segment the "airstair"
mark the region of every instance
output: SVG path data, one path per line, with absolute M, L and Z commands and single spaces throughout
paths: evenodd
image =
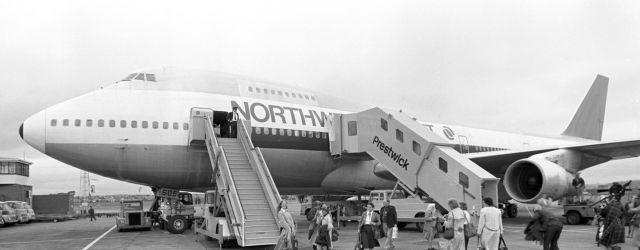
M 427 127 L 420 124 L 402 112 L 386 111 L 379 108 L 374 108 L 360 112 L 349 114 L 334 114 L 330 121 L 330 152 L 336 158 L 352 159 L 356 157 L 374 159 L 383 165 L 388 171 L 413 192 L 422 191 L 443 207 L 448 209 L 447 200 L 453 198 L 467 203 L 470 210 L 480 211 L 483 197 L 490 197 L 497 201 L 499 179 L 494 176 L 455 150 L 452 144 L 445 141 Z
M 206 145 L 214 175 L 217 190 L 220 194 L 222 206 L 229 224 L 239 246 L 275 245 L 279 237 L 279 228 L 276 221 L 278 204 L 280 200 L 280 196 L 259 148 L 253 146 L 249 132 L 250 126 L 249 122 L 244 120 L 238 121 L 237 138 L 217 138 L 212 123 L 213 112 L 211 109 L 193 108 L 191 112 L 191 125 L 189 137 L 189 145 Z

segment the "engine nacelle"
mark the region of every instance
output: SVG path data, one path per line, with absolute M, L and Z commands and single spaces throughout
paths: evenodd
M 504 185 L 508 193 L 514 200 L 524 203 L 535 203 L 543 194 L 547 194 L 547 197 L 556 200 L 568 195 L 575 195 L 576 191 L 572 184 L 572 180 L 574 179 L 574 175 L 561 166 L 550 161 L 543 157 L 537 157 L 533 156 L 529 158 L 518 160 L 509 166 L 504 177 Z

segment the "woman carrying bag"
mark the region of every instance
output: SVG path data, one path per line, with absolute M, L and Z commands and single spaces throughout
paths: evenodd
M 374 205 L 371 203 L 367 203 L 367 210 L 363 213 L 359 224 L 358 231 L 359 239 L 362 249 L 372 249 L 380 245 L 376 237 L 375 231 L 379 231 L 380 217 L 377 213 L 373 212 Z
M 465 250 L 464 239 L 464 225 L 466 224 L 465 217 L 464 213 L 459 207 L 457 200 L 453 199 L 449 199 L 448 204 L 451 210 L 447 216 L 447 221 L 445 224 L 446 230 L 445 228 L 444 238 L 449 240 L 448 245 L 448 250 Z

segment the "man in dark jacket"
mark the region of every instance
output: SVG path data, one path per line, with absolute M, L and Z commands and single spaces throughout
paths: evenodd
M 386 235 L 386 240 L 384 246 L 385 249 L 394 249 L 393 241 L 392 236 L 393 228 L 396 227 L 397 221 L 397 214 L 394 206 L 391 206 L 389 200 L 383 201 L 383 206 L 380 210 L 381 218 L 382 223 L 384 232 Z
M 237 111 L 238 107 L 233 107 L 232 110 L 232 112 L 228 113 L 226 119 L 228 123 L 229 129 L 228 137 L 231 138 L 237 138 L 237 123 L 239 119 L 239 117 Z
M 88 212 L 90 216 L 90 221 L 92 221 L 97 220 L 95 216 L 95 212 L 93 207 L 91 205 L 90 208 L 88 211 Z

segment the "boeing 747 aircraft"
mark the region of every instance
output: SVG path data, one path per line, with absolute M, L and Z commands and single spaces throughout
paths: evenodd
M 161 69 L 136 71 L 117 83 L 47 108 L 28 118 L 19 129 L 19 133 L 25 142 L 45 154 L 70 165 L 103 176 L 144 185 L 194 191 L 209 189 L 212 185 L 212 168 L 206 151 L 189 148 L 190 110 L 195 107 L 214 109 L 213 123 L 224 123 L 226 115 L 233 107 L 238 107 L 239 118 L 251 121 L 251 139 L 256 147 L 260 147 L 280 194 L 365 194 L 371 190 L 392 188 L 396 179 L 374 159 L 335 159 L 330 153 L 330 126 L 328 122 L 332 114 L 345 114 L 365 110 L 361 107 L 322 94 L 257 79 L 221 73 Z M 520 202 L 533 202 L 544 193 L 555 199 L 575 192 L 570 182 L 578 171 L 612 160 L 640 156 L 640 141 L 600 142 L 602 132 L 608 83 L 608 78 L 598 75 L 591 88 L 564 132 L 556 138 L 545 138 L 428 122 L 420 123 L 454 146 L 456 150 L 495 176 L 502 179 L 508 195 L 501 195 L 501 200 L 512 198 Z

